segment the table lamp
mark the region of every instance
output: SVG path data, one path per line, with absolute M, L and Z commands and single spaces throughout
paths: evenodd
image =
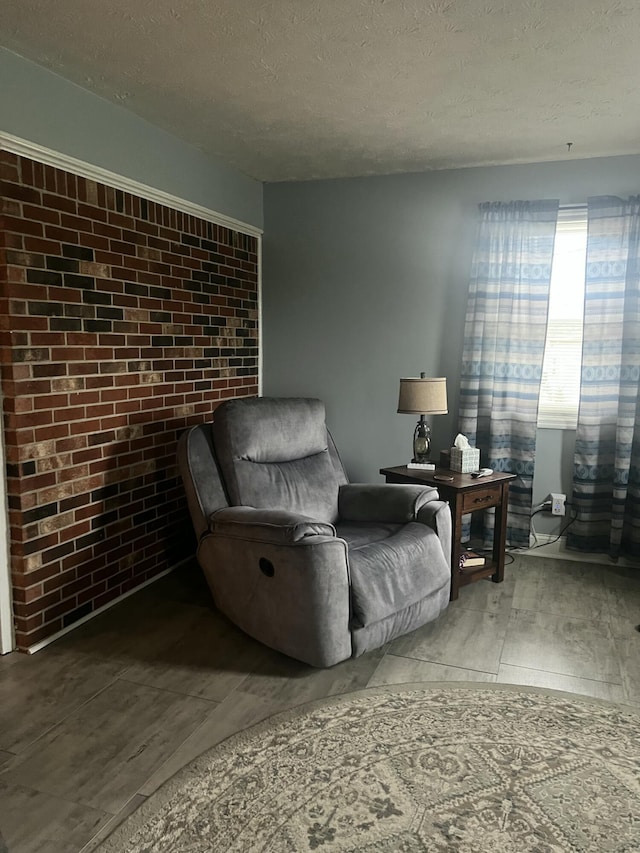
M 423 371 L 419 378 L 401 378 L 397 413 L 420 415 L 413 437 L 413 463 L 429 463 L 431 445 L 430 428 L 425 415 L 448 414 L 446 383 L 446 377 L 428 378 Z

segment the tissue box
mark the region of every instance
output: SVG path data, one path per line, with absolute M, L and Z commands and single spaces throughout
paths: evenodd
M 452 447 L 450 453 L 450 469 L 462 473 L 469 473 L 479 470 L 480 466 L 480 449 L 471 447 L 459 449 L 461 448 Z

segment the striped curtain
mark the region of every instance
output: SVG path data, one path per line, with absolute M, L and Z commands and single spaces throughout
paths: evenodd
M 547 323 L 548 300 L 554 243 L 559 204 L 557 200 L 481 204 L 479 231 L 472 266 L 466 319 L 461 376 L 459 429 L 481 452 L 481 464 L 497 471 L 518 474 L 518 479 L 511 481 L 506 541 L 513 547 L 529 547 L 537 414 Z M 494 512 L 488 511 L 485 515 L 484 543 L 489 544 L 493 538 Z
M 573 496 L 576 520 L 568 532 L 567 546 L 577 549 L 608 553 L 614 560 L 622 553 L 640 557 L 640 195 L 625 201 L 615 197 L 597 197 L 588 200 L 588 228 L 581 389 L 575 453 Z

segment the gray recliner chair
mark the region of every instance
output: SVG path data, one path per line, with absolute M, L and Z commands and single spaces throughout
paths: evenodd
M 181 436 L 178 447 L 178 461 L 198 542 L 197 555 L 217 607 L 235 624 L 262 643 L 313 666 L 325 667 L 375 648 L 436 618 L 449 602 L 451 519 L 449 505 L 439 500 L 436 489 L 421 486 L 350 484 L 326 425 L 324 405 L 317 399 L 238 398 L 219 405 L 212 423 L 193 427 Z

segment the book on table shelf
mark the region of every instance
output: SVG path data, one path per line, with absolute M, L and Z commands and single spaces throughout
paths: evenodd
M 486 560 L 484 556 L 473 551 L 468 550 L 461 553 L 460 556 L 459 567 L 461 571 L 467 568 L 482 566 L 485 564 Z

